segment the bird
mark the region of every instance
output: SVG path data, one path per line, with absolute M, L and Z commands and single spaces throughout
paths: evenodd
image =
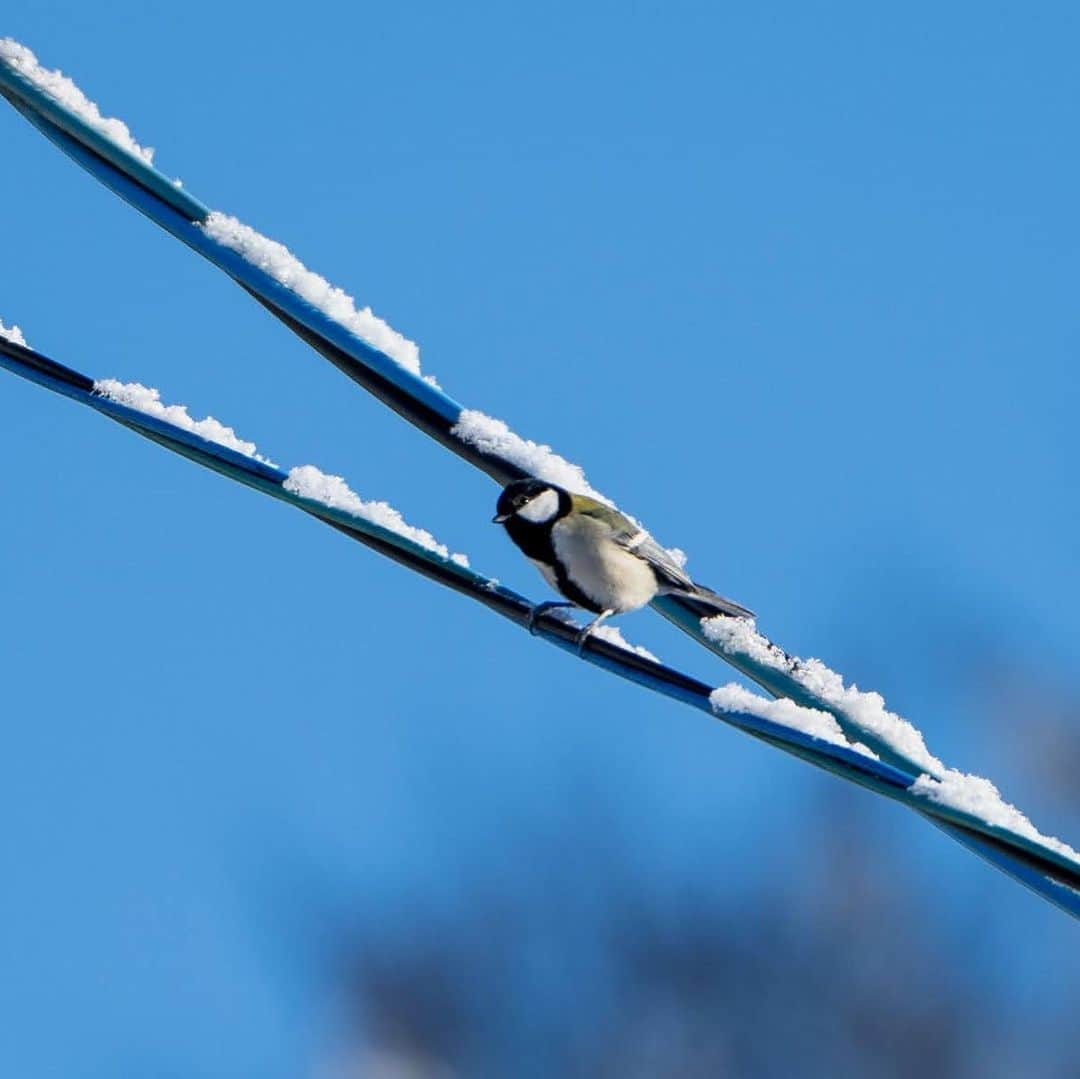
M 755 617 L 752 611 L 693 581 L 674 558 L 634 521 L 605 503 L 537 478 L 522 478 L 507 484 L 498 498 L 493 523 L 503 525 L 509 537 L 565 601 L 550 601 L 536 605 L 528 622 L 531 633 L 540 614 L 553 608 L 580 607 L 597 616 L 580 631 L 577 640 L 579 654 L 588 636 L 609 617 L 642 608 L 658 595 L 678 596 L 703 617 L 719 615 L 747 619 Z

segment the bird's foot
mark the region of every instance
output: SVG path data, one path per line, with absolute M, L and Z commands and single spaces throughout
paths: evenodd
M 527 624 L 527 629 L 531 635 L 535 635 L 536 625 L 538 618 L 548 611 L 555 609 L 575 607 L 573 603 L 561 601 L 546 601 L 534 606 L 531 611 Z
M 581 656 L 584 652 L 586 642 L 590 635 L 608 618 L 616 611 L 608 609 L 604 611 L 585 626 L 578 634 L 576 640 L 576 647 L 577 655 Z

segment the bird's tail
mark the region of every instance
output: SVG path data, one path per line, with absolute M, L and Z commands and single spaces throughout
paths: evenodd
M 748 619 L 754 618 L 754 612 L 720 595 L 705 587 L 695 583 L 693 589 L 673 588 L 666 590 L 664 594 L 676 596 L 682 600 L 703 618 L 718 615 Z

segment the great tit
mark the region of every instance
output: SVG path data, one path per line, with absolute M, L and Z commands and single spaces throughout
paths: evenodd
M 511 540 L 532 561 L 548 583 L 570 602 L 550 602 L 537 605 L 530 620 L 530 630 L 541 612 L 557 607 L 579 606 L 597 615 L 578 635 L 579 652 L 589 634 L 610 616 L 638 609 L 658 595 L 675 595 L 689 601 L 702 618 L 718 615 L 751 619 L 753 612 L 695 583 L 669 553 L 624 514 L 592 498 L 569 492 L 547 481 L 529 478 L 509 483 L 499 497 L 493 522 L 504 525 Z

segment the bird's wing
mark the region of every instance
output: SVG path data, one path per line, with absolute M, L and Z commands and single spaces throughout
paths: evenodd
M 666 549 L 659 545 L 646 533 L 643 539 L 635 543 L 633 537 L 624 545 L 649 564 L 662 582 L 686 589 L 692 590 L 697 587 L 692 580 Z
M 696 585 L 669 553 L 654 540 L 649 533 L 617 510 L 586 496 L 574 494 L 571 499 L 576 512 L 600 521 L 609 528 L 612 541 L 634 554 L 650 565 L 662 583 L 693 591 Z

